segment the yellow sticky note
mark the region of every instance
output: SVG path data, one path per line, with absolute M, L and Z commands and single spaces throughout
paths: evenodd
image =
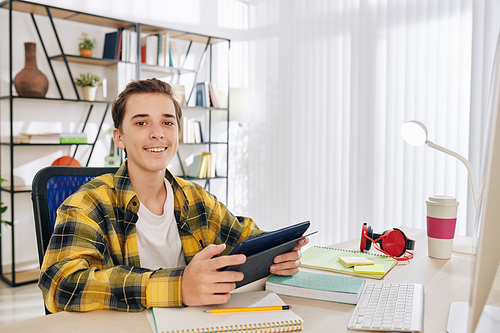
M 384 275 L 385 273 L 385 269 L 383 264 L 375 264 L 373 265 L 354 266 L 354 273 L 370 274 L 375 275 Z

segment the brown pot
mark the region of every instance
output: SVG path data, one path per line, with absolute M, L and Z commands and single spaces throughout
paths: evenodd
M 25 42 L 25 68 L 20 71 L 16 76 L 14 80 L 14 86 L 19 96 L 34 97 L 45 97 L 48 89 L 48 81 L 46 76 L 37 68 L 36 59 L 36 43 Z
M 87 57 L 92 57 L 92 50 L 90 49 L 81 49 L 80 52 L 80 56 Z

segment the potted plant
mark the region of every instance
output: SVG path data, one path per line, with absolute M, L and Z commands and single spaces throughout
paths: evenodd
M 97 43 L 97 41 L 95 38 L 91 39 L 89 39 L 87 34 L 83 32 L 80 38 L 81 42 L 79 43 L 79 47 L 80 55 L 86 57 L 91 57 L 92 55 L 92 49 L 96 47 Z
M 3 205 L 3 202 L 0 202 L 0 225 L 3 224 L 10 226 L 12 225 L 12 222 L 6 221 L 5 222 L 2 218 L 1 220 L 1 216 L 7 209 L 7 207 Z M 0 183 L 4 181 L 6 180 L 2 178 L 0 178 L 0 179 Z M 0 233 L 1 235 L 1 231 Z
M 81 73 L 79 77 L 75 79 L 76 85 L 82 87 L 83 93 L 83 99 L 85 100 L 94 101 L 95 99 L 97 89 L 102 83 L 100 77 L 94 74 L 88 73 L 85 74 Z

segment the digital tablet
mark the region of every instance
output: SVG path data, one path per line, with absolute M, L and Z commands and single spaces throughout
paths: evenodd
M 246 262 L 240 265 L 227 266 L 220 269 L 222 271 L 230 270 L 231 271 L 238 271 L 244 273 L 244 279 L 235 283 L 237 288 L 265 277 L 271 274 L 269 268 L 273 263 L 274 258 L 281 254 L 291 252 L 295 247 L 303 236 L 304 233 L 308 228 L 311 222 L 307 221 L 267 233 L 262 235 L 242 242 L 237 245 L 230 254 L 245 254 L 247 258 Z

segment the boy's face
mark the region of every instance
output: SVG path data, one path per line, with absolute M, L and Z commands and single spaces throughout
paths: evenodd
M 121 131 L 115 128 L 113 133 L 114 141 L 119 148 L 127 150 L 128 169 L 136 171 L 140 170 L 149 172 L 160 171 L 164 171 L 167 166 L 174 157 L 178 147 L 178 138 L 179 134 L 174 105 L 172 101 L 167 95 L 158 93 L 138 93 L 128 97 L 125 107 L 125 112 L 122 123 Z

